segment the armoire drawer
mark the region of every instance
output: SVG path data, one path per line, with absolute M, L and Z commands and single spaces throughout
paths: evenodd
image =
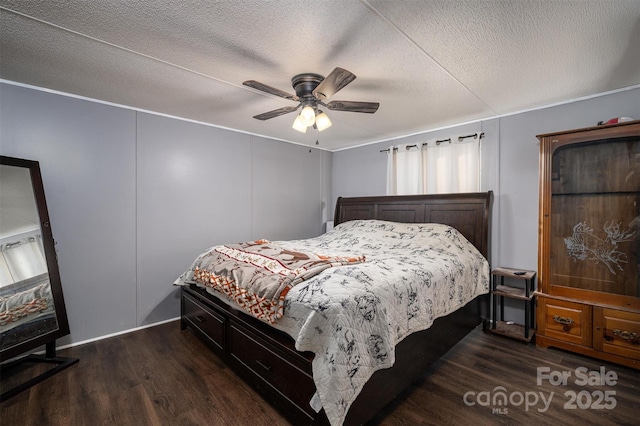
M 592 346 L 592 306 L 561 300 L 547 298 L 541 297 L 540 301 L 543 310 L 542 323 L 538 325 L 542 328 L 542 335 L 585 346 Z
M 598 307 L 594 307 L 594 323 L 595 327 L 594 338 L 594 348 L 601 351 L 618 355 L 638 360 L 640 360 L 640 313 L 636 313 Z
M 225 348 L 225 325 L 226 321 L 225 317 L 204 303 L 189 295 L 183 292 L 183 314 L 184 318 L 191 326 L 202 334 L 206 339 L 207 343 L 222 354 Z
M 266 386 L 276 391 L 283 397 L 292 402 L 303 411 L 312 414 L 312 410 L 309 403 L 315 392 L 315 386 L 312 376 L 295 365 L 295 361 L 290 361 L 275 351 L 264 341 L 245 328 L 232 321 L 230 325 L 229 348 L 232 362 L 239 363 L 242 369 L 254 375 L 258 382 L 259 386 Z

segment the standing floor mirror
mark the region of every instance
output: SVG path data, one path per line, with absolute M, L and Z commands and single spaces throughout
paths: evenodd
M 39 165 L 37 161 L 0 156 L 0 364 L 0 382 L 2 386 L 0 401 L 5 400 L 52 376 L 77 362 L 77 358 L 56 357 L 55 340 L 70 333 L 51 229 Z M 52 367 L 21 383 L 11 383 L 8 390 L 3 382 L 20 366 L 24 366 L 28 363 L 48 363 Z M 26 354 L 42 346 L 46 347 L 44 355 Z

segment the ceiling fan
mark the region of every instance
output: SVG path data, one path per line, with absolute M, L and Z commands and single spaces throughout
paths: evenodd
M 253 80 L 244 81 L 243 85 L 274 95 L 297 102 L 297 106 L 284 107 L 254 116 L 257 120 L 266 120 L 296 111 L 302 106 L 301 112 L 296 118 L 292 127 L 297 130 L 304 133 L 311 126 L 321 131 L 331 126 L 331 122 L 328 117 L 319 107 L 321 106 L 333 111 L 346 111 L 372 114 L 376 112 L 379 106 L 378 102 L 332 101 L 325 103 L 325 101 L 354 80 L 356 76 L 349 71 L 342 68 L 336 67 L 326 78 L 321 75 L 312 73 L 305 73 L 294 76 L 291 81 L 296 94 L 294 95 Z

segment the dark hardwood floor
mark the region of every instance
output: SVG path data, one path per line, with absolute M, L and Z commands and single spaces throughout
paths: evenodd
M 0 425 L 288 425 L 287 420 L 267 404 L 189 331 L 180 331 L 178 321 L 59 351 L 58 356 L 80 357 L 79 363 L 10 399 L 0 404 Z M 476 425 L 496 424 L 603 425 L 640 425 L 640 372 L 627 368 L 552 349 L 541 349 L 476 329 L 431 368 L 422 379 L 404 393 L 373 420 L 376 425 Z M 2 376 L 2 391 L 44 367 L 35 365 Z M 581 384 L 580 367 L 599 372 L 604 367 L 610 382 L 603 384 Z M 538 368 L 546 369 L 552 378 L 570 374 L 565 384 L 554 385 L 547 378 L 537 383 Z M 500 405 L 493 398 L 500 393 L 500 385 L 507 398 L 506 404 Z M 611 383 L 613 372 L 617 377 L 616 384 Z M 576 396 L 575 404 L 571 400 L 572 391 Z

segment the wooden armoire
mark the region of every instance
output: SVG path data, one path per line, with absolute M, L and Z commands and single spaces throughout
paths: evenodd
M 544 347 L 552 346 L 640 369 L 640 120 L 611 125 L 606 125 L 540 135 L 540 178 L 538 283 L 536 315 L 537 323 L 537 345 Z

